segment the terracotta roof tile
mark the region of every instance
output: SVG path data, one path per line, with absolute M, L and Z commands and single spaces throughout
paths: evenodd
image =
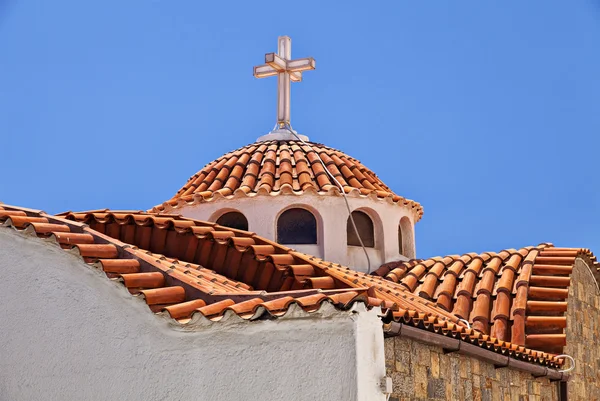
M 405 262 L 386 263 L 373 273 L 392 282 L 399 283 L 417 295 L 435 301 L 439 307 L 452 312 L 456 316 L 468 320 L 474 329 L 498 340 L 551 353 L 561 353 L 566 322 L 564 315 L 567 309 L 568 288 L 571 280 L 570 275 L 577 256 L 585 259 L 598 270 L 596 258 L 588 249 L 568 248 L 556 248 L 549 244 L 542 244 L 537 247 L 505 250 L 498 253 L 469 254 L 458 257 L 435 258 Z M 422 285 L 416 288 L 411 277 L 425 277 Z M 427 267 L 427 272 L 423 272 L 423 267 Z M 430 277 L 443 277 L 436 280 Z
M 182 302 L 163 308 L 163 311 L 167 312 L 173 319 L 184 319 L 190 317 L 194 311 L 202 307 L 206 306 L 206 302 L 201 299 L 195 299 L 186 302 Z
M 320 144 L 311 143 L 312 149 L 298 141 L 270 141 L 251 144 L 228 153 L 210 163 L 190 178 L 186 184 L 168 201 L 155 207 L 153 211 L 162 212 L 184 205 L 210 200 L 216 195 L 227 196 L 246 195 L 255 195 L 262 191 L 266 193 L 277 194 L 288 191 L 298 194 L 308 191 L 320 194 L 339 193 L 339 189 L 325 170 L 317 155 L 321 157 L 327 169 L 344 187 L 344 192 L 358 196 L 371 196 L 382 199 L 389 199 L 393 202 L 411 207 L 414 211 L 416 222 L 422 217 L 423 209 L 419 203 L 396 195 L 371 171 L 355 159 L 339 151 Z
M 93 267 L 103 270 L 109 278 L 122 283 L 131 293 L 144 300 L 153 312 L 165 314 L 183 324 L 196 324 L 204 319 L 218 321 L 230 315 L 249 320 L 280 317 L 295 308 L 311 313 L 321 310 L 326 303 L 340 309 L 349 309 L 357 302 L 380 307 L 384 323 L 394 320 L 455 338 L 517 358 L 554 367 L 563 363 L 551 355 L 561 351 L 565 341 L 564 332 L 566 303 L 563 296 L 570 268 L 576 257 L 585 257 L 595 263 L 593 255 L 587 250 L 553 248 L 549 245 L 505 251 L 496 254 L 468 255 L 386 264 L 373 275 L 367 275 L 290 249 L 251 233 L 172 215 L 157 215 L 152 213 L 99 211 L 82 213 L 65 213 L 60 216 L 0 205 L 0 222 L 51 241 L 82 258 Z M 544 266 L 562 267 L 559 271 L 543 270 L 545 275 L 539 275 L 537 252 L 544 251 Z M 569 258 L 571 266 L 566 265 L 567 259 L 549 260 L 554 257 Z M 461 322 L 460 318 L 470 321 L 472 329 Z
M 143 272 L 141 273 L 135 273 L 121 274 L 120 277 L 123 281 L 126 287 L 132 292 L 138 292 L 142 289 L 150 289 L 164 286 L 165 278 L 163 274 L 159 272 Z
M 144 296 L 145 300 L 148 305 L 165 304 L 174 304 L 181 303 L 185 301 L 185 289 L 180 286 L 172 286 L 170 287 L 163 287 L 155 288 L 147 290 L 141 290 L 140 293 Z

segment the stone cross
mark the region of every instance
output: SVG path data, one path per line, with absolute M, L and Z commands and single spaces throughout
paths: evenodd
M 298 82 L 302 81 L 302 72 L 315 69 L 315 60 L 311 57 L 293 60 L 291 60 L 291 38 L 287 36 L 282 36 L 278 38 L 278 54 L 272 53 L 265 54 L 265 64 L 263 65 L 254 67 L 254 76 L 257 78 L 263 78 L 277 75 L 278 79 L 277 121 L 278 128 L 282 128 L 290 125 L 290 89 L 291 81 Z

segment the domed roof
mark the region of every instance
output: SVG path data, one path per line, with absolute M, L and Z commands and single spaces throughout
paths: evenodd
M 394 194 L 376 175 L 359 161 L 339 151 L 320 144 L 312 143 L 308 146 L 297 140 L 272 140 L 253 143 L 228 153 L 210 163 L 190 178 L 182 188 L 169 200 L 161 205 L 155 207 L 152 211 L 161 211 L 183 205 L 211 200 L 217 195 L 225 197 L 232 197 L 240 195 L 253 196 L 261 193 L 275 195 L 283 193 L 301 194 L 307 192 L 322 194 L 339 194 L 339 189 L 336 184 L 326 172 L 318 157 L 319 155 L 329 170 L 343 187 L 346 193 L 361 196 L 368 196 L 385 199 L 411 207 L 415 212 L 416 222 L 422 217 L 423 209 L 419 203 Z

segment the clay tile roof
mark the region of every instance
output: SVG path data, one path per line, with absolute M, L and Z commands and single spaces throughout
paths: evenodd
M 551 244 L 541 244 L 536 247 L 505 250 L 498 253 L 471 254 L 451 257 L 388 263 L 376 270 L 373 274 L 393 283 L 397 283 L 413 293 L 429 300 L 438 307 L 468 321 L 475 330 L 501 341 L 550 353 L 562 353 L 566 340 L 565 332 L 568 288 L 571 283 L 571 274 L 576 258 L 583 258 L 597 272 L 600 266 L 589 249 L 555 247 Z
M 307 191 L 320 194 L 339 194 L 339 188 L 327 173 L 319 160 L 320 156 L 328 170 L 342 185 L 345 193 L 357 196 L 370 196 L 380 199 L 388 199 L 392 202 L 411 207 L 415 214 L 415 222 L 421 218 L 423 210 L 420 204 L 395 194 L 376 175 L 357 160 L 339 151 L 320 144 L 311 143 L 309 147 L 298 141 L 268 141 L 254 143 L 228 153 L 208 164 L 189 179 L 185 184 L 170 200 L 153 208 L 153 212 L 163 212 L 175 209 L 180 205 L 191 204 L 212 200 L 216 195 L 225 197 L 244 196 L 253 196 L 260 193 L 269 194 L 291 193 L 300 194 Z
M 174 215 L 159 215 L 145 212 L 104 210 L 52 216 L 40 211 L 0 205 L 0 224 L 49 241 L 79 257 L 91 267 L 100 270 L 110 279 L 147 304 L 150 310 L 184 325 L 192 325 L 234 317 L 247 320 L 279 318 L 293 311 L 312 313 L 329 308 L 346 311 L 359 302 L 368 308 L 380 307 L 384 324 L 395 321 L 454 338 L 522 360 L 554 367 L 563 364 L 554 354 L 561 353 L 564 342 L 567 279 L 576 257 L 585 257 L 592 265 L 596 260 L 589 250 L 553 247 L 549 244 L 492 254 L 453 256 L 387 264 L 369 275 L 301 253 L 251 233 Z M 469 320 L 470 327 L 460 319 Z

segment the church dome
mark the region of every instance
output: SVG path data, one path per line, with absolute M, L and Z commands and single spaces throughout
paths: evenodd
M 268 140 L 254 143 L 230 152 L 211 162 L 191 177 L 179 191 L 169 200 L 155 207 L 152 211 L 159 212 L 174 210 L 181 206 L 209 201 L 216 197 L 233 198 L 243 196 L 291 194 L 300 195 L 307 192 L 317 193 L 323 195 L 339 195 L 340 191 L 338 186 L 327 173 L 319 160 L 319 156 L 332 174 L 342 186 L 347 194 L 384 200 L 388 199 L 394 203 L 407 206 L 413 210 L 416 223 L 421 217 L 424 211 L 419 203 L 402 197 L 396 194 L 378 178 L 376 174 L 366 167 L 358 160 L 338 150 L 316 143 L 305 144 L 296 140 Z

